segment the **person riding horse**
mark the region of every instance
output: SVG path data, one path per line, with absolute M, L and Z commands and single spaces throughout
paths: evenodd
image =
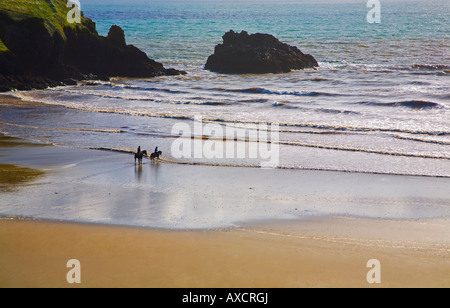
M 135 164 L 137 159 L 140 162 L 138 163 L 142 163 L 143 156 L 146 155 L 147 155 L 147 151 L 141 151 L 141 147 L 139 146 L 136 153 L 135 154 Z
M 156 147 L 154 153 L 151 154 L 150 158 L 151 160 L 158 159 L 160 159 L 158 158 L 162 155 L 162 151 L 158 151 L 158 147 Z
M 135 164 L 137 160 L 140 163 L 142 163 L 143 157 L 148 155 L 146 150 L 142 151 L 141 152 L 141 147 L 139 146 L 136 153 L 135 154 Z M 150 160 L 159 159 L 159 158 L 162 154 L 162 151 L 159 151 L 157 146 L 155 149 L 155 152 L 150 155 Z

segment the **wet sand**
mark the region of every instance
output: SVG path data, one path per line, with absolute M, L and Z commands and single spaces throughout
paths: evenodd
M 357 217 L 390 220 L 418 220 L 450 217 L 449 178 L 442 178 L 398 176 L 302 170 L 288 170 L 186 165 L 173 164 L 164 162 L 153 163 L 146 159 L 143 165 L 135 164 L 133 155 L 113 152 L 49 146 L 29 145 L 23 141 L 2 138 L 0 164 L 21 170 L 33 170 L 46 175 L 32 178 L 11 188 L 13 192 L 3 193 L 0 202 L 0 212 L 2 217 L 25 218 L 134 226 L 176 230 L 221 229 L 241 226 L 248 223 L 258 223 L 264 221 L 304 221 L 324 217 Z M 3 142 L 10 143 L 17 142 L 17 146 L 2 147 Z M 16 171 L 16 179 L 25 174 Z
M 118 153 L 38 145 L 5 136 L 0 138 L 0 164 L 7 166 L 10 178 L 23 175 L 23 169 L 40 174 L 17 181 L 2 179 L 10 189 L 0 192 L 0 283 L 0 287 L 450 287 L 450 266 L 449 179 L 314 171 L 265 170 L 246 168 L 195 166 L 145 162 L 143 166 L 135 165 L 132 156 Z M 67 284 L 68 259 L 78 259 L 81 263 L 81 285 Z M 369 259 L 378 259 L 381 263 L 381 284 L 369 284 L 366 279 Z
M 0 192 L 7 192 L 12 190 L 18 185 L 31 181 L 44 175 L 44 173 L 37 170 L 32 169 L 28 168 L 22 168 L 12 165 L 4 164 L 0 164 L 0 172 L 1 176 L 0 181 Z

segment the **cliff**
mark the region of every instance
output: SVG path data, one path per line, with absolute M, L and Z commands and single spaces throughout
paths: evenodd
M 72 83 L 77 80 L 92 78 L 106 79 L 113 76 L 146 78 L 164 75 L 176 75 L 186 73 L 173 69 L 166 69 L 162 64 L 148 58 L 146 54 L 134 46 L 126 44 L 124 33 L 120 27 L 113 25 L 107 37 L 100 36 L 96 30 L 95 23 L 90 19 L 81 16 L 81 23 L 68 23 L 67 14 L 73 8 L 68 8 L 66 0 L 1 0 L 0 5 L 0 91 L 8 91 L 12 89 L 24 90 Z

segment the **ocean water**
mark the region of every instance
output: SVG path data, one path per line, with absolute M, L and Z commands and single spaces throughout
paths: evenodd
M 26 100 L 42 102 L 45 106 L 21 108 L 3 106 L 0 113 L 0 130 L 10 135 L 71 147 L 130 152 L 140 146 L 151 151 L 157 146 L 163 151 L 163 158 L 170 163 L 244 166 L 261 166 L 261 157 L 250 157 L 249 151 L 229 157 L 180 156 L 174 155 L 173 144 L 181 139 L 173 130 L 178 124 L 193 128 L 201 117 L 203 125 L 213 124 L 224 132 L 230 127 L 244 131 L 244 136 L 225 141 L 218 135 L 202 131 L 197 137 L 215 137 L 215 142 L 225 148 L 234 141 L 248 149 L 251 145 L 278 146 L 276 167 L 283 168 L 450 177 L 450 1 L 381 1 L 381 23 L 367 23 L 366 16 L 370 9 L 365 1 L 217 1 L 81 0 L 81 6 L 85 16 L 95 20 L 100 35 L 107 35 L 110 25 L 117 24 L 124 29 L 128 44 L 133 44 L 164 65 L 187 71 L 185 76 L 132 79 L 115 78 L 110 81 L 13 94 Z M 203 66 L 224 33 L 230 30 L 269 33 L 315 57 L 321 67 L 282 74 L 250 75 L 227 75 L 209 72 Z M 277 124 L 280 131 L 277 142 L 254 142 L 249 132 L 264 125 L 270 128 Z

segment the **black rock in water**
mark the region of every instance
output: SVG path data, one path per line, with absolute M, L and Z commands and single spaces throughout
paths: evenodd
M 244 31 L 237 33 L 232 30 L 223 35 L 223 44 L 216 45 L 214 54 L 209 57 L 205 66 L 205 69 L 215 72 L 226 73 L 236 73 L 240 74 L 251 73 L 255 74 L 276 73 L 287 73 L 295 70 L 318 67 L 318 64 L 312 55 L 302 53 L 298 48 L 281 42 L 272 35 L 259 33 L 250 35 Z

